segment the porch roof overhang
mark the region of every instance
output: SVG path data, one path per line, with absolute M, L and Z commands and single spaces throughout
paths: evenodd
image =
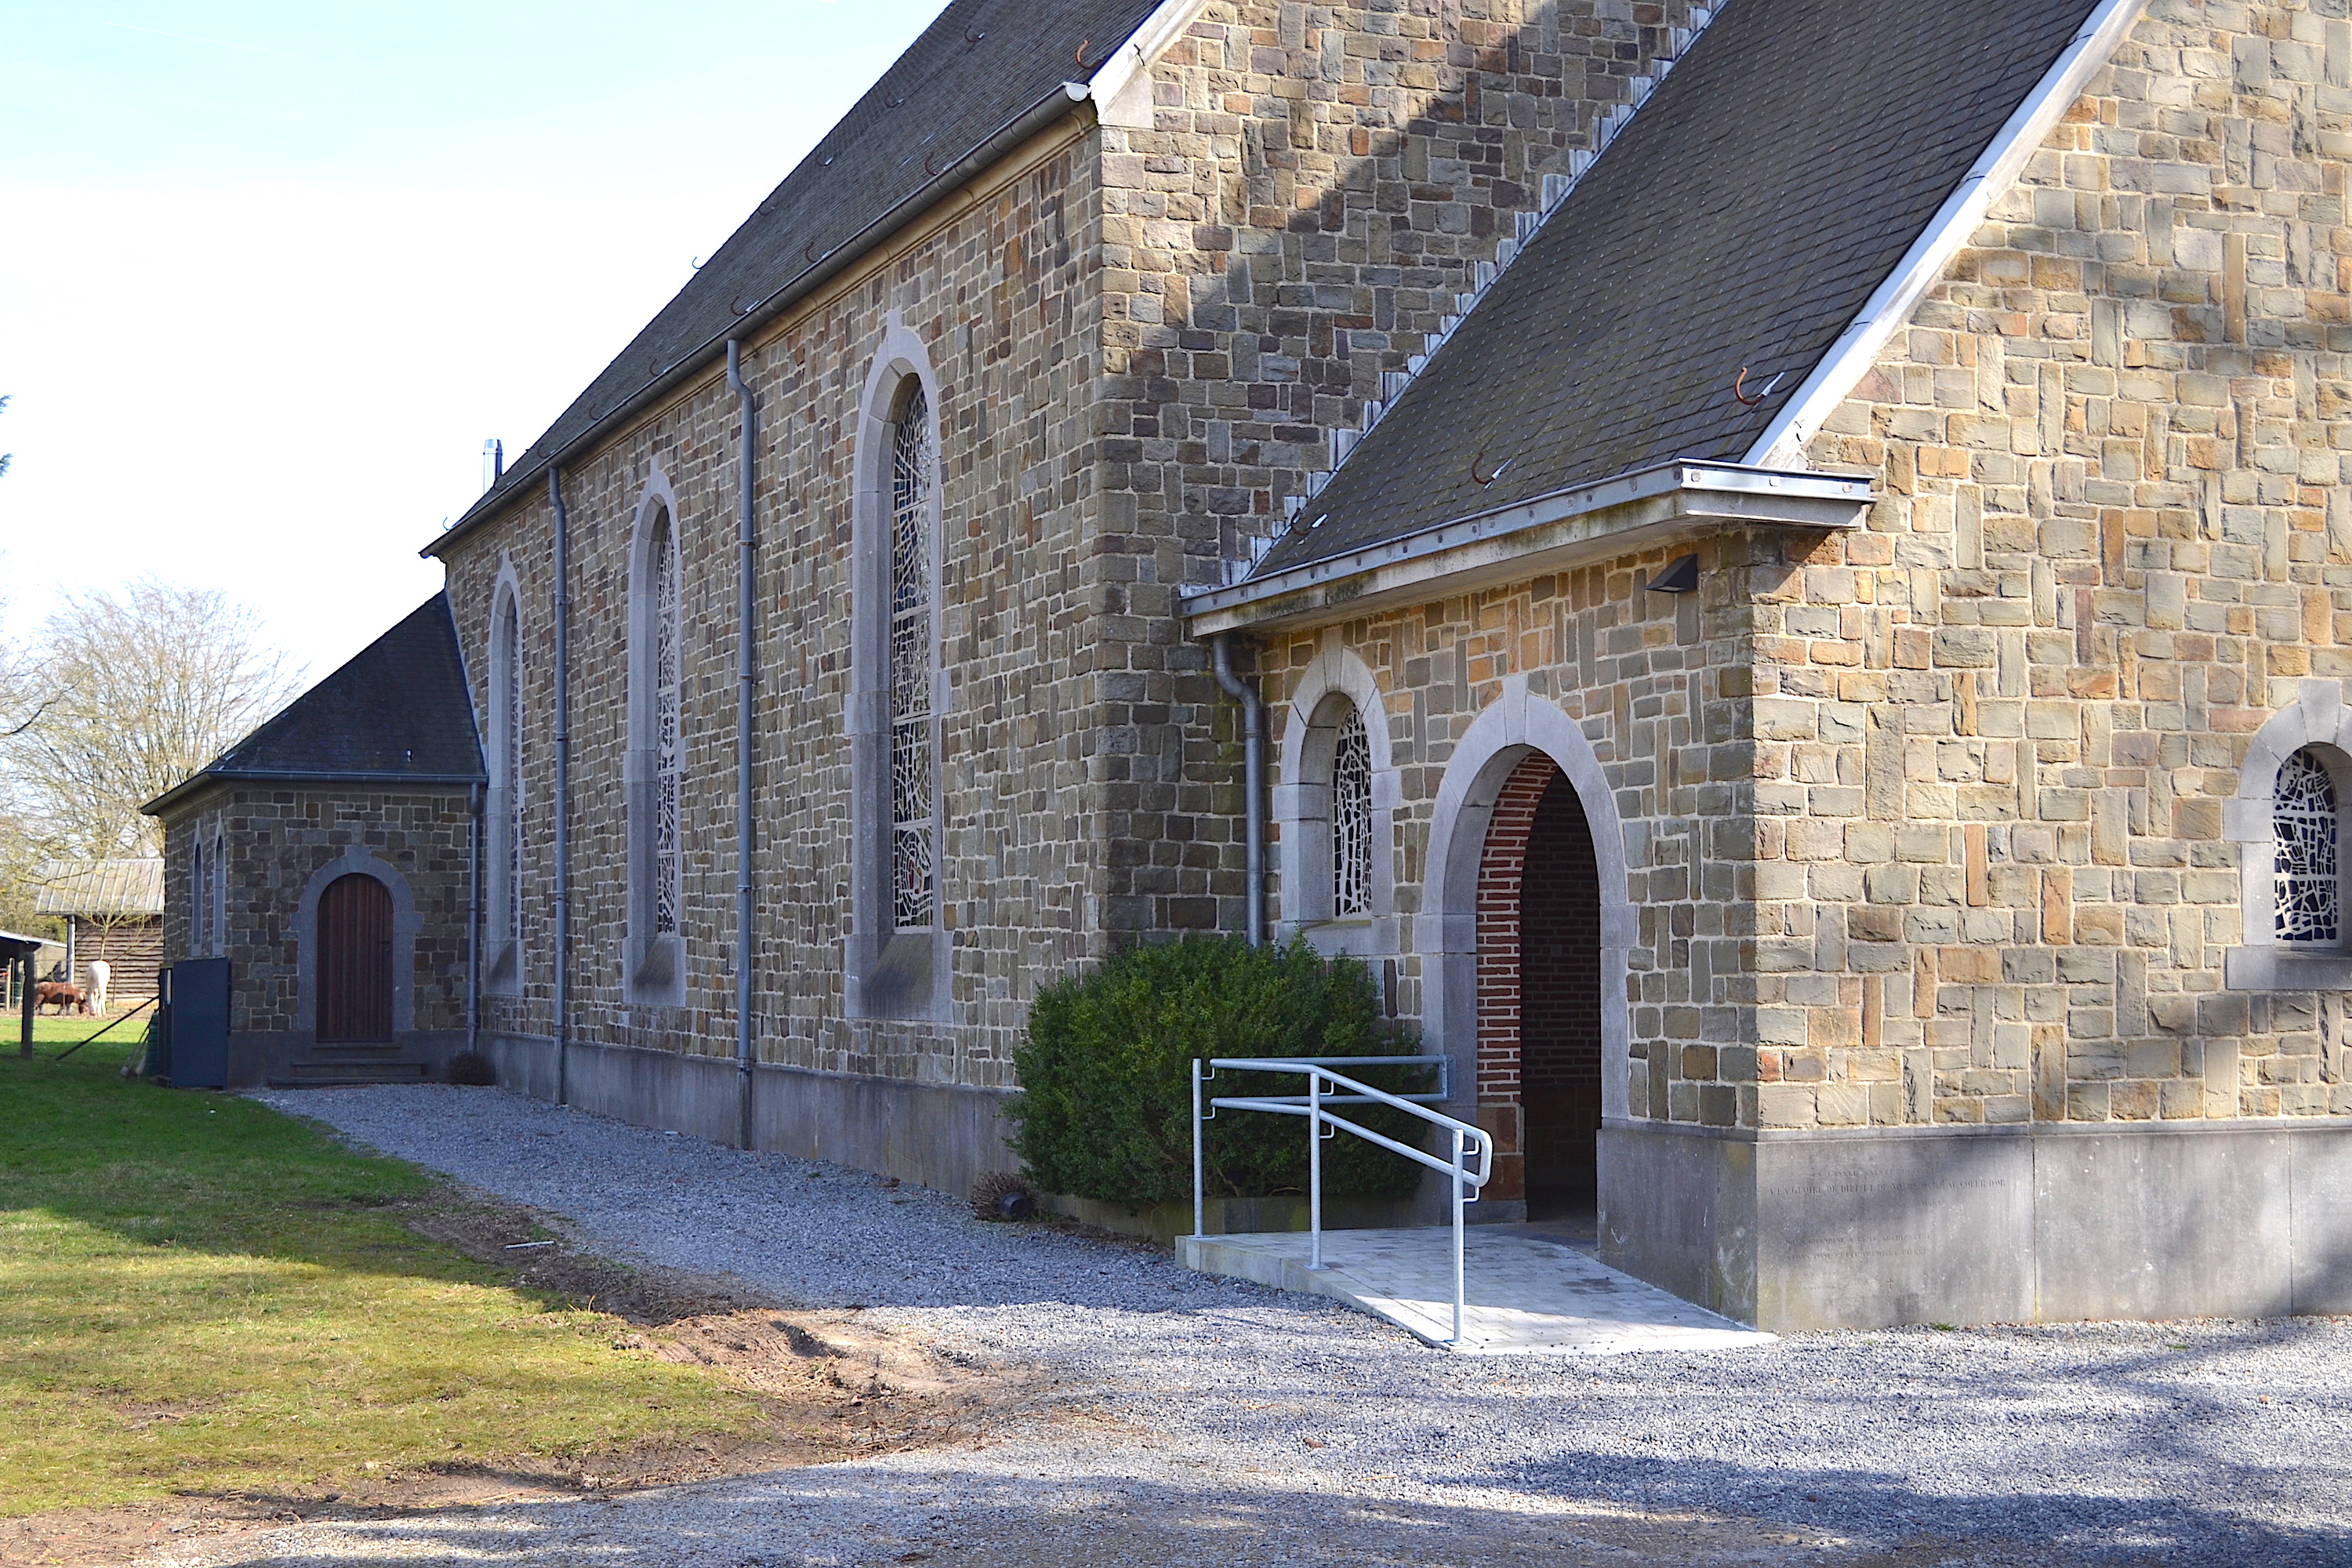
M 1866 478 L 1768 469 L 1727 463 L 1678 460 L 1475 514 L 1232 585 L 1186 594 L 1181 605 L 1191 637 L 1203 638 L 1232 630 L 1302 628 L 1348 619 L 1373 611 L 1597 563 L 1628 554 L 1745 527 L 1816 533 L 1858 531 L 1876 497 Z

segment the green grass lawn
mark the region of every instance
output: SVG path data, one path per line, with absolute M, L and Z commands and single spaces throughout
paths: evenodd
M 400 1162 L 356 1157 L 309 1125 L 237 1098 L 159 1089 L 120 1077 L 136 1024 L 59 1063 L 51 1058 L 97 1026 L 90 1019 L 43 1020 L 37 1060 L 19 1060 L 13 1017 L 0 1041 L 0 1518 L 65 1507 L 101 1507 L 179 1494 L 309 1492 L 362 1476 L 441 1466 L 569 1458 L 645 1441 L 752 1432 L 762 1420 L 759 1403 L 706 1373 L 658 1360 L 616 1320 L 520 1292 L 501 1273 L 412 1233 L 403 1217 L 440 1200 L 431 1179 Z

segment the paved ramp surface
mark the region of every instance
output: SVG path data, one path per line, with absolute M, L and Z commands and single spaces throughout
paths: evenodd
M 1340 1300 L 1434 1343 L 1471 1354 L 1610 1355 L 1633 1352 L 1718 1350 L 1770 1343 L 1776 1336 L 1743 1326 L 1607 1266 L 1562 1237 L 1541 1227 L 1481 1224 L 1465 1231 L 1464 1343 L 1453 1345 L 1453 1233 L 1449 1227 L 1329 1231 L 1324 1234 L 1322 1272 L 1309 1269 L 1310 1238 L 1306 1233 L 1249 1234 L 1180 1240 L 1180 1258 L 1189 1268 Z

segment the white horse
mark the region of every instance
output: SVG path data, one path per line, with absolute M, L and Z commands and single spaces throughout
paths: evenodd
M 87 994 L 93 1012 L 102 1015 L 108 1010 L 108 994 L 110 976 L 110 965 L 103 960 L 92 960 L 85 966 L 90 983 Z

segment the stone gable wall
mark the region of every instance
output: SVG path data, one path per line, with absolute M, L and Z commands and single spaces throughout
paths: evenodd
M 2343 209 L 2352 119 L 2352 29 L 2343 0 L 2280 5 L 2154 0 L 2143 22 L 1810 453 L 1816 467 L 1875 473 L 1886 491 L 1865 532 L 1751 574 L 1757 606 L 1757 1112 L 1763 1126 L 2171 1120 L 2352 1113 L 2352 1059 L 2334 998 L 2225 990 L 2224 955 L 2241 938 L 2239 856 L 2221 822 L 2252 734 L 2310 678 L 2352 674 L 2352 233 Z
M 466 1026 L 471 817 L 466 791 L 371 791 L 308 786 L 272 789 L 230 784 L 165 820 L 165 906 L 163 947 L 168 962 L 190 955 L 190 849 L 197 836 L 226 830 L 226 947 L 233 975 L 231 1029 L 245 1036 L 291 1033 L 298 1028 L 300 996 L 297 915 L 305 889 L 320 869 L 356 848 L 393 867 L 407 882 L 420 921 L 410 978 L 415 1031 L 458 1030 Z
M 1632 953 L 1630 1114 L 1713 1125 L 1789 1128 L 2352 1114 L 2352 1037 L 2336 998 L 2225 989 L 2224 955 L 2241 933 L 2239 855 L 2221 821 L 2253 732 L 2314 678 L 2352 677 L 2352 235 L 2342 208 L 2352 121 L 2352 24 L 2343 0 L 2269 6 L 2154 0 L 2144 21 L 1808 454 L 1817 468 L 1872 474 L 1885 492 L 1864 531 L 1814 542 L 1728 536 L 1701 545 L 1701 591 L 1678 608 L 1636 586 L 1664 558 L 1627 562 L 1272 640 L 1268 692 L 1278 699 L 1329 637 L 1367 660 L 1388 700 L 1403 802 L 1396 860 L 1402 1013 L 1421 1016 L 1422 852 L 1448 744 L 1517 671 L 1582 724 L 1618 793 L 1641 938 Z

